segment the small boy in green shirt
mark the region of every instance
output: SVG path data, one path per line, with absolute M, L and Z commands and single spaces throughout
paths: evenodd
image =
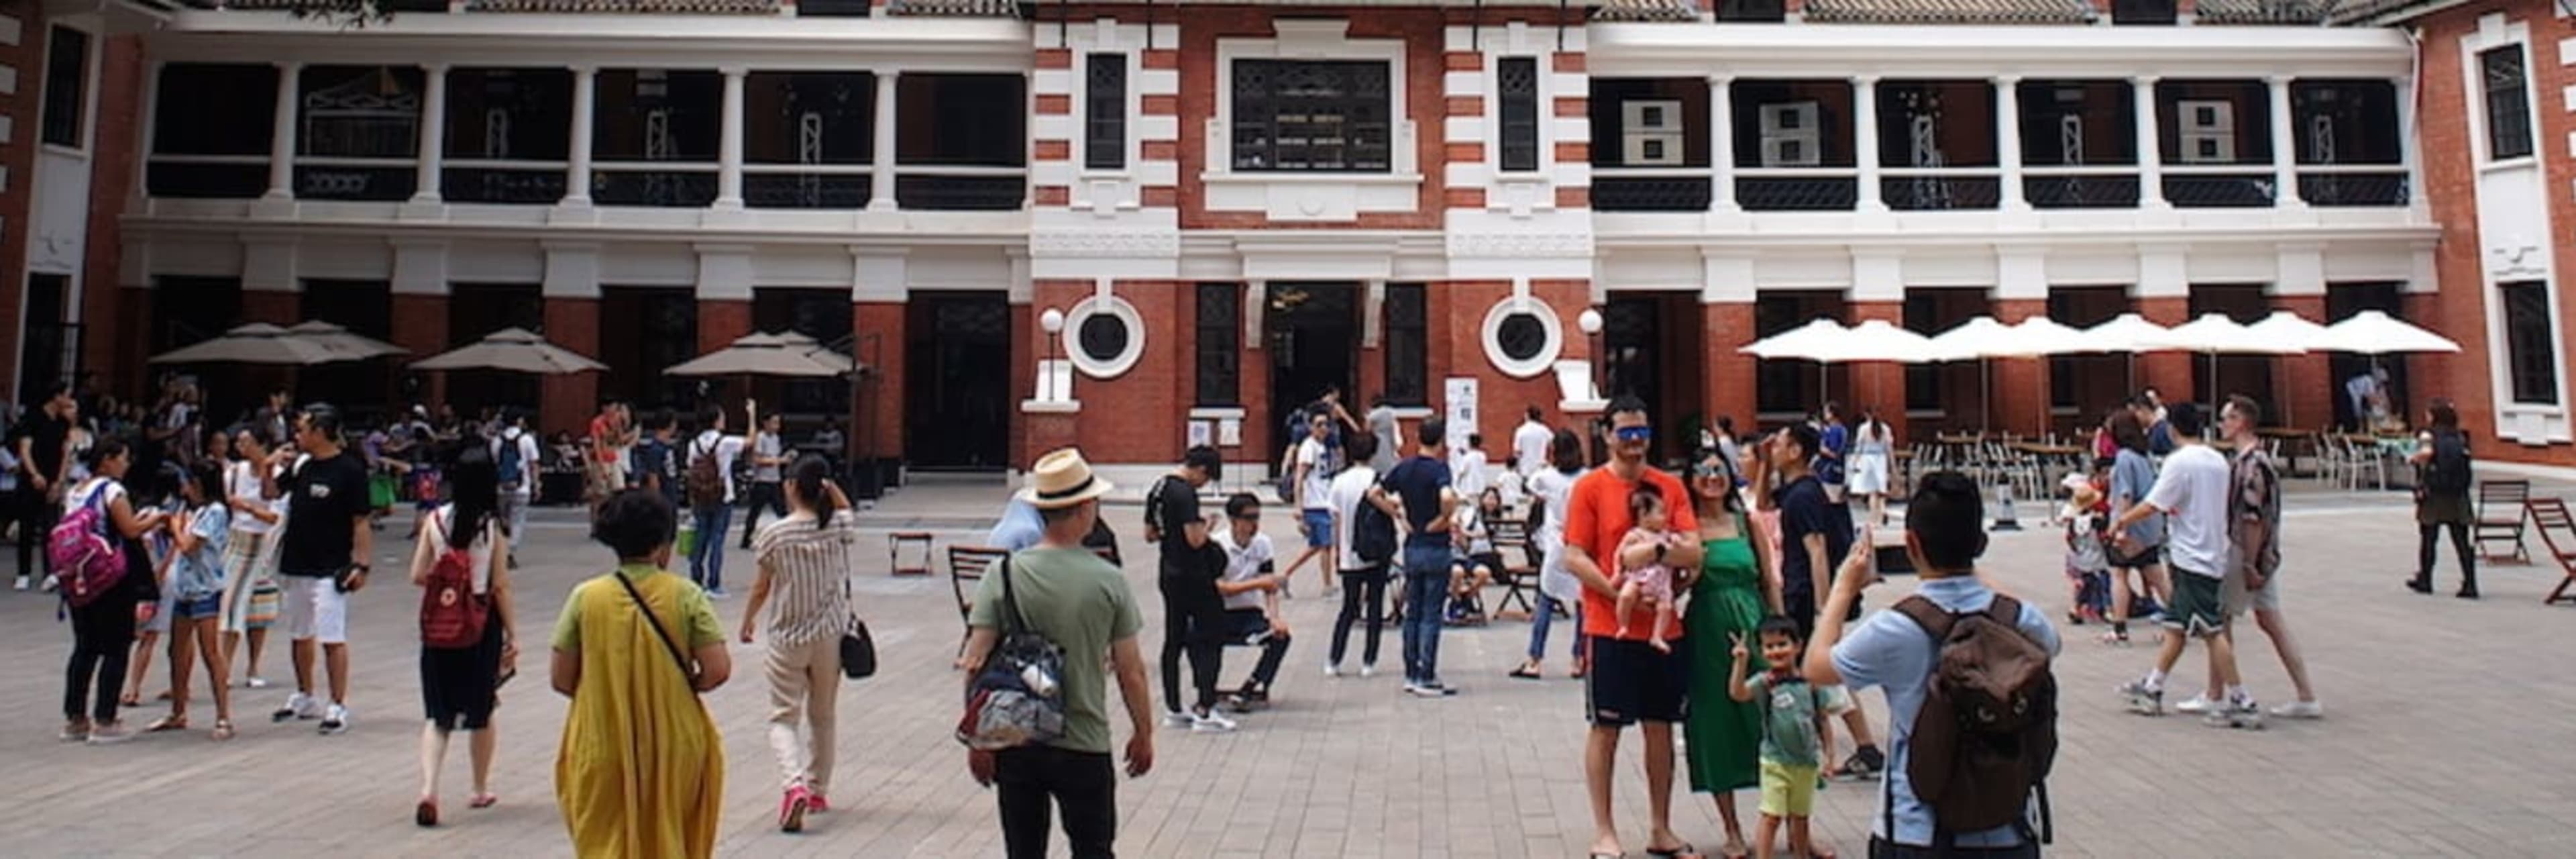
M 1755 631 L 1770 669 L 1757 677 L 1746 678 L 1749 653 L 1741 633 L 1732 635 L 1732 666 L 1729 679 L 1729 693 L 1737 702 L 1761 701 L 1763 735 L 1760 743 L 1761 817 L 1755 838 L 1756 856 L 1771 859 L 1774 837 L 1783 818 L 1788 820 L 1790 855 L 1801 857 L 1816 856 L 1810 841 L 1809 820 L 1819 782 L 1819 735 L 1823 726 L 1819 691 L 1805 682 L 1800 670 L 1800 647 L 1797 624 L 1787 617 L 1766 618 Z

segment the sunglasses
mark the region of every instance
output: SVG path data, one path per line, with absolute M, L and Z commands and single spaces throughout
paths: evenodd
M 1651 427 L 1643 426 L 1620 427 L 1613 430 L 1613 435 L 1616 440 L 1623 442 L 1642 442 L 1651 440 L 1653 436 Z

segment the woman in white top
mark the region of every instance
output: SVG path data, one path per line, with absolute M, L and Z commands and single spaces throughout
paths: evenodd
M 754 548 L 758 571 L 739 631 L 740 642 L 752 644 L 764 607 L 769 609 L 765 663 L 771 703 L 768 736 L 783 773 L 783 792 L 778 821 L 782 832 L 801 832 L 806 813 L 827 810 L 826 797 L 835 762 L 836 696 L 841 677 L 839 642 L 855 615 L 849 585 L 858 530 L 849 502 L 829 477 L 829 466 L 820 456 L 806 455 L 789 470 L 785 494 L 791 512 L 758 532 Z
M 1529 491 L 1534 503 L 1530 515 L 1532 544 L 1541 551 L 1540 588 L 1545 598 L 1533 621 L 1527 660 L 1509 674 L 1516 679 L 1538 679 L 1552 619 L 1558 607 L 1571 611 L 1576 625 L 1572 654 L 1577 667 L 1574 676 L 1580 677 L 1586 651 L 1584 637 L 1580 634 L 1581 586 L 1564 562 L 1564 517 L 1573 484 L 1585 473 L 1583 442 L 1572 430 L 1558 429 L 1550 444 L 1550 464 L 1529 478 Z
M 455 462 L 444 472 L 452 501 L 426 516 L 410 563 L 410 581 L 416 586 L 428 586 L 437 564 L 450 551 L 463 551 L 471 566 L 473 598 L 485 601 L 489 611 L 480 638 L 471 646 L 459 648 L 422 647 L 419 665 L 426 720 L 420 742 L 421 790 L 414 821 L 424 827 L 438 823 L 439 776 L 452 731 L 469 731 L 473 786 L 468 807 L 484 809 L 498 802 L 488 785 L 497 739 L 490 721 L 499 686 L 516 673 L 515 615 L 507 569 L 508 539 L 496 511 L 499 501 L 497 466 L 487 448 L 472 444 L 461 449 Z
M 1849 492 L 1866 498 L 1870 522 L 1880 527 L 1887 524 L 1885 505 L 1889 487 L 1893 445 L 1892 431 L 1889 425 L 1877 419 L 1874 407 L 1865 407 L 1855 429 L 1847 480 Z
M 164 514 L 157 510 L 136 512 L 121 481 L 130 462 L 125 444 L 113 438 L 100 439 L 87 452 L 84 465 L 94 476 L 77 482 L 63 497 L 63 516 L 95 504 L 105 538 L 121 547 L 126 570 L 122 578 L 86 604 L 68 607 L 75 642 L 69 660 L 63 711 L 67 721 L 62 740 L 105 744 L 121 742 L 134 736 L 118 718 L 118 692 L 124 683 L 131 645 L 136 636 L 138 604 L 158 599 L 158 582 L 140 537 L 162 524 Z M 86 708 L 94 680 L 96 693 L 93 706 Z
M 223 609 L 218 626 L 221 636 L 220 662 L 228 669 L 244 635 L 249 639 L 249 660 L 245 668 L 247 687 L 264 688 L 267 684 L 257 669 L 266 642 L 268 625 L 257 605 L 263 586 L 270 595 L 265 615 L 272 620 L 275 614 L 274 564 L 283 527 L 284 499 L 264 499 L 260 469 L 266 468 L 270 453 L 258 432 L 245 428 L 234 435 L 231 447 L 236 458 L 226 466 L 223 491 L 232 514 L 223 560 Z

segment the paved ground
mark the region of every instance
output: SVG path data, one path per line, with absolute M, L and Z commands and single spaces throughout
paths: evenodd
M 2398 494 L 2297 496 L 2287 531 L 2289 598 L 2331 716 L 2251 734 L 2211 730 L 2187 719 L 2124 716 L 2109 689 L 2147 664 L 2149 649 L 2109 650 L 2077 632 L 2059 668 L 2069 696 L 2056 782 L 2058 856 L 2563 855 L 2576 830 L 2565 798 L 2576 795 L 2576 687 L 2566 673 L 2576 646 L 2576 609 L 2538 603 L 2557 575 L 2534 567 L 2500 567 L 2485 577 L 2485 602 L 2412 596 L 2398 586 L 2410 566 L 2414 529 Z M 560 855 L 568 852 L 552 801 L 551 762 L 565 704 L 544 688 L 542 660 L 506 696 L 498 809 L 465 812 L 462 744 L 451 757 L 447 827 L 425 832 L 410 825 L 419 716 L 410 591 L 390 575 L 356 602 L 356 728 L 341 738 L 315 737 L 309 723 L 270 726 L 262 716 L 284 697 L 279 689 L 241 695 L 243 736 L 219 746 L 197 732 L 96 749 L 54 742 L 68 630 L 53 621 L 51 599 L 0 591 L 0 674 L 0 761 L 0 791 L 17 810 L 0 821 L 10 856 Z M 1288 613 L 1300 638 L 1274 707 L 1229 736 L 1164 733 L 1154 773 L 1121 785 L 1121 849 L 1145 857 L 1578 857 L 1591 835 L 1579 761 L 1581 694 L 1576 682 L 1505 680 L 1526 642 L 1526 625 L 1509 621 L 1444 638 L 1444 672 L 1466 690 L 1460 698 L 1424 702 L 1399 695 L 1397 675 L 1327 681 L 1318 670 L 1331 609 L 1309 580 Z M 1000 855 L 990 796 L 967 780 L 952 739 L 956 677 L 947 667 L 958 632 L 946 578 L 895 580 L 883 574 L 881 544 L 872 542 L 860 588 L 884 656 L 884 674 L 843 691 L 838 810 L 801 837 L 774 833 L 775 775 L 762 733 L 766 697 L 754 672 L 707 697 L 728 740 L 729 773 L 722 853 L 748 856 L 979 857 Z M 520 584 L 529 635 L 541 637 L 568 587 L 610 561 L 565 513 L 540 514 Z M 882 526 L 940 528 L 943 544 L 990 515 L 999 489 L 925 487 L 907 491 L 869 516 Z M 1998 536 L 1989 573 L 2022 593 L 2062 607 L 2057 544 L 2045 531 Z M 1873 788 L 1838 785 L 1821 797 L 1819 835 L 1857 858 L 1872 810 Z M 1632 850 L 1643 847 L 1642 784 L 1632 751 L 1621 766 L 1620 816 Z M 2287 697 L 2287 684 L 2267 643 L 2246 646 L 2249 678 L 2266 701 Z M 1677 814 L 1683 835 L 1713 848 L 1721 834 L 1709 801 L 1693 796 Z M 1130 561 L 1139 594 L 1151 594 L 1150 556 Z M 282 648 L 262 667 L 272 680 L 290 677 Z M 1136 507 L 1111 507 L 1112 525 L 1132 530 Z M 1909 584 L 1901 578 L 1869 599 L 1882 606 Z M 1269 530 L 1286 543 L 1294 528 L 1276 514 Z M 2178 689 L 2202 676 L 2189 658 Z M 720 604 L 730 628 L 741 601 Z

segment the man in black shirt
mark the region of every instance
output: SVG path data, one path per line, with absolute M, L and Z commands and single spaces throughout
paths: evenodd
M 345 704 L 349 667 L 346 643 L 347 597 L 365 585 L 372 553 L 372 530 L 369 526 L 368 469 L 360 455 L 344 450 L 340 415 L 332 406 L 317 404 L 306 407 L 295 421 L 296 442 L 306 455 L 281 478 L 273 469 L 262 474 L 266 498 L 291 498 L 279 560 L 282 611 L 290 636 L 298 691 L 273 716 L 274 721 L 320 718 L 319 732 L 327 735 L 345 732 L 350 716 Z M 332 701 L 326 710 L 312 697 L 315 641 L 322 642 Z
M 33 576 L 52 573 L 50 559 L 40 549 L 47 541 L 58 514 L 66 482 L 67 451 L 73 405 L 68 385 L 54 384 L 39 410 L 20 421 L 9 442 L 19 463 L 18 496 L 13 501 L 19 525 L 17 590 L 28 590 Z
M 1147 508 L 1147 536 L 1159 548 L 1158 587 L 1164 600 L 1165 620 L 1160 662 L 1167 725 L 1201 731 L 1229 731 L 1236 725 L 1215 710 L 1222 643 L 1216 636 L 1222 621 L 1222 604 L 1214 584 L 1223 573 L 1223 555 L 1211 550 L 1211 520 L 1201 511 L 1197 489 L 1221 477 L 1222 459 L 1213 447 L 1199 446 L 1187 450 L 1182 466 L 1153 485 Z M 1185 650 L 1191 663 L 1195 702 L 1188 710 L 1182 708 L 1178 671 Z
M 1391 515 L 1400 515 L 1407 528 L 1401 559 L 1405 579 L 1402 641 L 1407 670 L 1406 692 L 1422 697 L 1454 696 L 1457 690 L 1442 683 L 1437 672 L 1439 638 L 1449 591 L 1449 567 L 1453 559 L 1450 528 L 1459 499 L 1452 487 L 1447 457 L 1445 418 L 1433 417 L 1417 425 L 1417 455 L 1398 463 L 1371 492 L 1367 501 Z

